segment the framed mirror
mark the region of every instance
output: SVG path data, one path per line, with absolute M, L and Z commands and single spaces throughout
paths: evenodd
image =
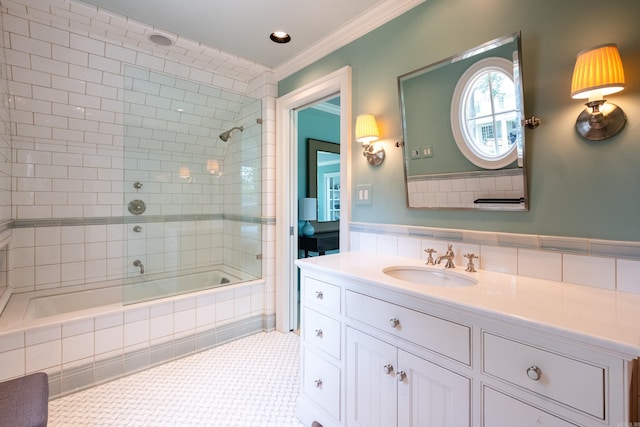
M 340 144 L 308 138 L 307 143 L 308 163 L 307 167 L 308 175 L 308 187 L 307 192 L 311 198 L 317 198 L 317 222 L 334 222 L 338 223 L 340 218 Z
M 403 155 L 408 208 L 421 209 L 474 209 L 497 210 L 528 210 L 525 164 L 524 135 L 522 124 L 523 114 L 523 101 L 520 50 L 520 33 L 515 33 L 483 44 L 472 49 L 397 77 L 403 129 Z

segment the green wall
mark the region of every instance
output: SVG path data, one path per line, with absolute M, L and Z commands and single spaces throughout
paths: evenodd
M 531 2 L 504 0 L 428 0 L 421 5 L 278 83 L 282 95 L 346 65 L 351 65 L 353 73 L 353 121 L 358 113 L 371 113 L 377 117 L 387 157 L 379 168 L 370 167 L 361 155 L 361 147 L 353 144 L 352 185 L 372 184 L 373 205 L 367 206 L 352 204 L 352 221 L 596 238 L 619 240 L 640 240 L 640 125 L 640 32 L 638 28 L 640 0 L 614 0 L 606 2 L 591 0 L 542 0 Z M 525 104 L 525 116 L 537 115 L 544 122 L 537 130 L 526 130 L 526 150 L 530 208 L 529 212 L 501 212 L 408 210 L 406 206 L 401 150 L 393 145 L 402 136 L 396 76 L 448 57 L 482 43 L 521 30 Z M 609 96 L 609 101 L 618 105 L 627 113 L 628 123 L 620 135 L 603 142 L 592 142 L 581 139 L 574 130 L 574 122 L 584 105 L 568 96 L 576 52 L 606 42 L 618 43 L 627 81 L 626 91 Z
M 311 108 L 307 108 L 298 112 L 298 199 L 304 198 L 308 196 L 307 161 L 307 138 L 311 138 L 329 142 L 338 143 L 340 138 L 339 131 L 339 116 L 337 115 Z

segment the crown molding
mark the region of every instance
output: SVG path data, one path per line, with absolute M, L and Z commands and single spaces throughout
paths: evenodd
M 309 65 L 325 56 L 355 40 L 400 15 L 422 3 L 427 0 L 386 0 L 345 24 L 325 38 L 309 46 L 297 55 L 277 66 L 273 70 L 277 81 L 281 80 Z

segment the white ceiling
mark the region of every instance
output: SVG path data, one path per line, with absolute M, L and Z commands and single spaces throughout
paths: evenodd
M 424 0 L 238 0 L 82 0 L 80 1 L 131 19 L 177 36 L 200 42 L 274 69 L 301 56 L 311 57 L 320 54 L 325 55 L 420 3 Z M 269 39 L 269 35 L 276 30 L 287 31 L 293 39 L 289 44 L 276 44 Z

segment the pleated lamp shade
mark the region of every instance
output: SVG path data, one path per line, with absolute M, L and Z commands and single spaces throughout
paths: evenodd
M 625 86 L 625 81 L 622 63 L 619 52 L 616 44 L 604 44 L 578 53 L 573 75 L 571 89 L 571 97 L 575 99 L 584 99 L 588 98 L 601 99 L 605 96 L 623 90 Z
M 356 120 L 355 135 L 357 141 L 367 145 L 374 141 L 379 140 L 379 132 L 376 121 L 374 116 L 369 114 L 364 114 L 358 116 Z

